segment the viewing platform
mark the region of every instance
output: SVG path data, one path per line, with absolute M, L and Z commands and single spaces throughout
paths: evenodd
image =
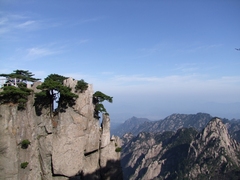
M 5 78 L 0 78 L 0 87 L 1 89 L 4 85 L 5 84 L 6 84 L 7 79 Z
M 0 88 L 4 87 L 5 86 L 13 86 L 18 87 L 18 83 L 20 83 L 22 79 L 12 78 L 0 78 Z M 27 84 L 27 88 L 31 88 L 31 84 Z

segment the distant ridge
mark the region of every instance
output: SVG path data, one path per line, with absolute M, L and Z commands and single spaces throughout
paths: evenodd
M 115 135 L 119 136 L 119 135 L 121 136 L 126 133 L 131 132 L 136 128 L 137 130 L 139 126 L 145 122 L 150 122 L 150 120 L 146 118 L 138 118 L 134 116 L 128 119 L 122 124 L 112 130 L 112 133 Z
M 196 114 L 173 114 L 169 116 L 162 120 L 155 121 L 151 121 L 146 118 L 137 118 L 133 116 L 133 117 L 125 121 L 122 125 L 118 126 L 116 131 L 114 133 L 119 136 L 121 137 L 122 136 L 126 133 L 130 132 L 134 135 L 136 135 L 140 133 L 141 132 L 157 132 L 172 131 L 176 131 L 180 128 L 185 127 L 193 127 L 198 130 L 200 130 L 204 127 L 205 127 L 212 117 L 210 114 L 204 113 L 198 113 Z
M 191 127 L 198 131 L 201 131 L 213 117 L 209 114 L 208 113 L 186 114 L 178 114 L 176 113 L 169 116 L 168 116 L 162 120 L 155 121 L 151 121 L 146 118 L 138 118 L 133 116 L 133 117 L 127 120 L 122 124 L 115 129 L 113 133 L 114 133 L 114 135 L 122 136 L 126 133 L 131 133 L 136 136 L 137 135 L 142 132 L 149 132 L 154 133 L 159 132 L 172 131 L 176 132 L 178 129 L 183 128 L 189 128 Z M 223 123 L 227 126 L 229 133 L 233 138 L 240 142 L 240 120 L 234 120 L 222 119 Z

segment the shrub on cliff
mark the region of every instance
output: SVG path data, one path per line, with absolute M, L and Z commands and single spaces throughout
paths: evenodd
M 87 83 L 82 79 L 78 81 L 76 87 L 75 88 L 75 92 L 80 91 L 81 93 L 85 91 L 85 89 L 86 91 L 88 87 L 88 83 Z
M 22 149 L 27 149 L 30 144 L 31 144 L 29 140 L 27 139 L 26 139 L 22 141 L 21 142 L 20 144 Z
M 30 163 L 26 162 L 22 162 L 24 163 L 20 163 L 22 164 L 20 165 L 22 169 L 25 169 L 28 165 Z
M 117 147 L 115 150 L 115 152 L 121 152 L 122 148 L 121 150 L 121 147 Z

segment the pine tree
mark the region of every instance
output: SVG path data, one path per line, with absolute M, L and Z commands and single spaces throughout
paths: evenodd
M 41 92 L 34 94 L 36 95 L 35 102 L 35 106 L 36 106 L 41 109 L 44 107 L 44 108 L 49 107 L 51 116 L 53 116 L 53 112 L 59 112 L 63 111 L 69 106 L 70 106 L 74 105 L 75 101 L 75 100 L 78 96 L 76 94 L 72 93 L 70 88 L 65 86 L 64 87 L 63 81 L 68 78 L 57 74 L 52 74 L 45 78 L 45 79 L 43 83 L 36 88 L 41 90 Z M 54 103 L 57 103 L 58 105 L 57 109 L 54 109 Z

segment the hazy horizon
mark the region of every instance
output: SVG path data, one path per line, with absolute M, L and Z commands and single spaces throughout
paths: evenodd
M 198 108 L 201 110 L 185 110 L 175 111 L 175 112 L 169 108 L 169 110 L 165 110 L 164 112 L 160 110 L 159 109 L 159 113 L 151 113 L 151 111 L 148 113 L 134 113 L 128 112 L 124 114 L 120 114 L 114 113 L 110 114 L 110 117 L 111 121 L 118 123 L 122 123 L 129 119 L 133 117 L 133 116 L 139 118 L 146 118 L 152 121 L 162 120 L 163 119 L 173 114 L 190 114 L 205 113 L 209 114 L 213 117 L 225 118 L 230 120 L 235 119 L 240 119 L 239 116 L 237 109 L 238 110 L 240 106 L 240 103 L 232 103 L 226 104 L 218 103 L 214 103 L 208 102 L 210 103 L 202 104 L 202 108 Z M 203 107 L 207 105 L 215 105 L 215 106 L 211 108 L 207 107 Z M 114 110 L 115 109 L 111 110 L 114 111 Z
M 94 1 L 67 1 L 61 0 L 45 1 L 25 0 L 21 1 L 13 0 L 0 0 L 0 65 L 0 73 L 10 73 L 14 70 L 19 69 L 28 70 L 35 74 L 35 78 L 45 78 L 50 74 L 57 74 L 78 79 L 82 79 L 93 85 L 94 91 L 101 91 L 113 97 L 113 104 L 105 103 L 107 109 L 113 122 L 122 122 L 133 116 L 147 118 L 151 120 L 158 120 L 174 113 L 195 114 L 199 112 L 209 113 L 210 115 L 231 119 L 240 119 L 240 51 L 235 49 L 240 47 L 240 25 L 239 21 L 240 13 L 240 1 L 236 0 L 228 1 L 217 0 L 209 1 L 145 1 L 141 0 L 125 1 Z

